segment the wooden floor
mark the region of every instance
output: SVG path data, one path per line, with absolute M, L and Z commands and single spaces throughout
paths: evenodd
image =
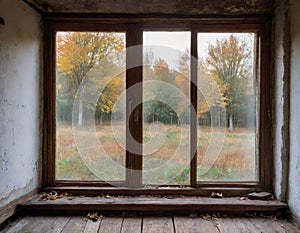
M 81 216 L 65 217 L 35 217 L 27 216 L 11 223 L 3 230 L 0 232 L 16 232 L 49 233 L 60 232 L 64 233 L 68 232 L 72 233 L 87 232 L 99 232 L 108 233 L 121 232 L 136 233 L 140 232 L 149 233 L 169 233 L 173 232 L 180 233 L 192 233 L 196 232 L 213 233 L 236 233 L 240 232 L 247 233 L 269 233 L 273 232 L 284 233 L 300 233 L 300 230 L 295 226 L 285 220 L 279 220 L 263 218 L 215 218 L 208 216 L 192 218 L 188 217 L 130 217 L 126 218 L 116 217 L 106 217 L 101 220 L 94 222 L 86 217 Z

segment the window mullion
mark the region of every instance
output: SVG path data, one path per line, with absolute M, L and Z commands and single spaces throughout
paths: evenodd
M 191 68 L 190 73 L 190 94 L 191 110 L 190 114 L 191 120 L 190 141 L 191 145 L 190 147 L 191 165 L 190 180 L 191 186 L 196 186 L 197 184 L 197 84 L 197 77 L 198 61 L 198 57 L 197 50 L 198 52 L 197 43 L 197 32 L 196 30 L 192 30 L 191 35 L 191 51 L 190 64 Z
M 142 82 L 142 30 L 136 25 L 130 25 L 127 35 L 126 48 L 126 107 L 126 124 L 128 124 L 126 132 L 126 182 L 129 187 L 138 187 L 142 186 L 142 166 L 143 162 L 142 157 L 142 119 L 141 115 L 142 111 L 142 85 L 132 88 L 137 84 Z

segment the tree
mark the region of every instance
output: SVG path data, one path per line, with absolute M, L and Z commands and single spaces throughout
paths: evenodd
M 150 85 L 144 88 L 144 96 L 149 97 L 154 100 L 144 103 L 144 110 L 147 123 L 148 122 L 160 121 L 166 123 L 173 123 L 177 122 L 176 109 L 178 105 L 178 93 L 171 88 L 167 88 L 163 85 L 156 85 L 152 86 Z M 153 80 L 158 81 L 165 82 L 177 88 L 176 83 L 176 73 L 170 69 L 167 62 L 161 58 L 157 58 L 154 63 L 153 68 L 147 70 L 147 72 L 143 71 L 147 75 L 145 80 Z
M 219 85 L 219 87 L 224 96 L 226 104 L 226 111 L 228 115 L 229 127 L 230 131 L 233 131 L 234 124 L 233 120 L 243 108 L 244 103 L 247 102 L 247 97 L 254 100 L 253 89 L 252 66 L 252 55 L 251 51 L 252 47 L 247 44 L 246 41 L 241 40 L 238 36 L 232 34 L 228 39 L 217 40 L 216 44 L 208 46 L 208 56 L 205 64 L 207 71 L 210 75 Z
M 61 94 L 62 99 L 68 97 L 68 99 L 73 99 L 82 81 L 94 66 L 100 63 L 101 59 L 107 57 L 110 52 L 114 50 L 120 50 L 124 48 L 124 39 L 120 34 L 116 33 L 92 32 L 63 32 L 57 34 L 57 73 L 58 71 L 57 79 L 58 87 L 64 86 L 64 92 L 58 90 L 58 98 L 60 93 Z M 78 95 L 79 101 L 78 126 L 82 125 L 83 109 L 84 107 L 82 102 L 82 98 L 84 94 L 84 89 L 83 87 Z

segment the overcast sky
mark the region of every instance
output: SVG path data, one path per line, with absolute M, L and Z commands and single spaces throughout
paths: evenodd
M 182 53 L 186 52 L 186 48 L 190 52 L 190 39 L 191 33 L 187 31 L 185 32 L 174 32 L 158 31 L 156 32 L 144 32 L 143 37 L 143 42 L 145 46 L 144 50 L 147 51 L 151 48 L 154 54 L 154 57 L 157 58 L 159 57 L 165 59 L 169 64 L 171 68 L 177 68 L 178 64 L 178 60 Z M 230 37 L 231 33 L 198 33 L 198 58 L 205 58 L 208 52 L 208 44 L 214 44 L 217 39 L 221 40 L 221 39 Z M 240 33 L 234 33 L 237 35 Z M 242 36 L 243 33 L 239 34 Z

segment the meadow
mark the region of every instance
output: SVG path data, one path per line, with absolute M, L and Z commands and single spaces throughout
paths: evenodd
M 84 130 L 78 132 L 86 142 L 87 148 L 82 148 L 85 152 L 85 163 L 79 153 L 74 138 L 71 124 L 58 122 L 57 127 L 56 170 L 56 179 L 61 180 L 103 180 L 112 181 L 125 179 L 125 150 L 114 138 L 113 132 L 110 125 L 96 125 L 96 134 L 99 142 L 102 146 L 108 158 L 99 154 L 99 144 L 93 144 L 89 143 L 91 137 L 90 133 Z M 198 164 L 197 168 L 198 176 L 198 181 L 226 181 L 230 182 L 241 181 L 256 181 L 256 176 L 257 160 L 255 154 L 255 133 L 251 129 L 237 128 L 232 132 L 227 131 L 223 134 L 217 130 L 213 135 L 210 127 L 204 126 L 200 126 L 198 130 L 199 138 L 197 149 L 197 156 Z M 153 131 L 152 134 L 148 131 L 150 125 L 144 124 L 144 140 L 143 151 L 150 151 L 151 153 L 143 156 L 143 183 L 160 185 L 165 184 L 181 184 L 185 185 L 189 184 L 189 174 L 190 144 L 189 127 L 180 127 L 176 125 L 164 125 L 165 129 L 165 134 L 160 134 Z M 151 148 L 155 142 L 163 144 L 158 150 L 151 152 Z M 218 139 L 211 142 L 210 153 L 207 152 L 212 136 Z M 124 127 L 118 125 L 117 132 L 125 132 Z M 106 162 L 110 159 L 114 161 L 114 166 Z

